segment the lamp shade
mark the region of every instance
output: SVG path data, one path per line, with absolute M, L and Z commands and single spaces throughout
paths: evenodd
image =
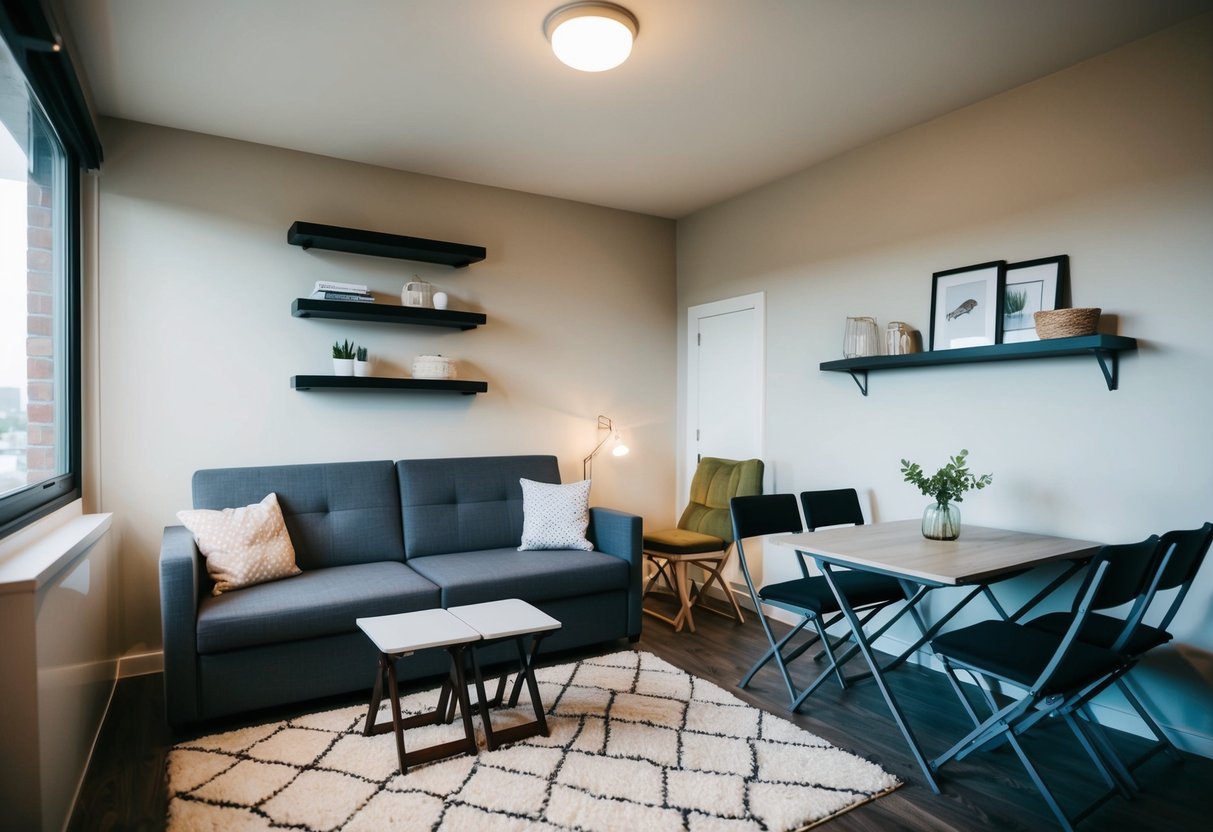
M 598 2 L 576 2 L 560 7 L 548 15 L 544 25 L 545 33 L 557 58 L 570 67 L 587 72 L 599 72 L 617 67 L 627 59 L 631 52 L 633 41 L 638 32 L 638 22 L 629 10 L 612 3 Z

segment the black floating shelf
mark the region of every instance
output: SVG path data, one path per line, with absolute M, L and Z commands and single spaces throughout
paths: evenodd
M 924 352 L 905 355 L 861 357 L 820 363 L 820 371 L 849 372 L 863 394 L 867 395 L 867 373 L 874 370 L 891 370 L 904 368 L 1085 355 L 1095 355 L 1110 391 L 1118 388 L 1118 358 L 1121 351 L 1137 350 L 1137 340 L 1130 337 L 1098 334 L 1077 337 Z
M 487 392 L 487 382 L 481 381 L 434 379 L 342 376 L 322 375 L 298 375 L 291 377 L 291 387 L 296 390 L 381 390 L 412 392 L 447 392 L 468 395 Z
M 297 298 L 292 303 L 292 316 L 300 318 L 317 318 L 445 327 L 470 330 L 486 323 L 486 314 L 469 312 L 351 301 L 333 301 L 305 298 Z
M 459 268 L 485 260 L 486 248 L 478 246 L 313 223 L 295 221 L 288 230 L 288 244 L 302 246 L 306 250 L 311 248 L 439 264 Z

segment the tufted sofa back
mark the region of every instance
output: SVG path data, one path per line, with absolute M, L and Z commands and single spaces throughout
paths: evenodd
M 396 463 L 406 556 L 412 558 L 458 552 L 514 547 L 520 545 L 523 517 L 520 478 L 549 483 L 560 483 L 557 457 L 546 455 L 403 460 Z
M 192 483 L 194 509 L 217 509 L 240 507 L 261 501 L 270 491 L 277 494 L 299 567 L 304 570 L 318 568 L 404 559 L 398 488 L 392 461 L 357 462 L 291 465 L 198 470 L 193 476 Z

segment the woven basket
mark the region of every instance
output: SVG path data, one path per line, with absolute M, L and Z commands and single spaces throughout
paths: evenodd
M 1034 312 L 1035 329 L 1040 339 L 1052 339 L 1090 335 L 1095 333 L 1101 312 L 1101 308 L 1068 308 L 1053 310 Z

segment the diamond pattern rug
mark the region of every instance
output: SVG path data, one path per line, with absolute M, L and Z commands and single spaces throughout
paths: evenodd
M 542 830 L 694 830 L 698 832 L 804 829 L 892 791 L 901 783 L 875 764 L 837 748 L 788 721 L 745 704 L 729 692 L 645 652 L 625 651 L 537 670 L 541 696 L 548 708 L 551 737 L 536 737 L 489 752 L 482 749 L 479 755 L 454 757 L 399 773 L 393 734 L 362 737 L 365 704 L 208 736 L 175 746 L 168 758 L 169 830 L 440 830 Z M 413 748 L 462 736 L 459 718 L 452 724 L 406 730 L 406 747 Z M 431 711 L 437 699 L 437 690 L 401 697 L 404 715 Z M 524 690 L 518 710 L 494 711 L 494 727 L 533 719 Z M 380 719 L 390 719 L 385 702 Z

